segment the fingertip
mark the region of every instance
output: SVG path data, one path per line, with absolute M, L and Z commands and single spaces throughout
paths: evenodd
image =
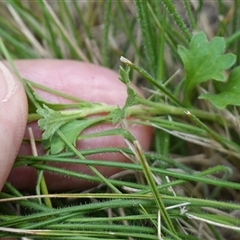
M 17 79 L 4 64 L 0 62 L 0 84 L 1 88 L 0 93 L 0 149 L 0 190 L 1 190 L 14 162 L 15 159 L 21 144 L 25 129 L 27 117 L 27 102 L 24 90 L 21 84 Z

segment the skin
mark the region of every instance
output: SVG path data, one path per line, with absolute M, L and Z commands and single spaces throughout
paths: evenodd
M 8 176 L 15 159 L 20 147 L 22 140 L 26 124 L 27 108 L 27 102 L 23 87 L 20 83 L 9 71 L 0 61 L 0 84 L 1 88 L 0 93 L 0 140 L 0 166 L 1 164 L 0 173 L 0 191 L 4 183 Z
M 22 77 L 54 89 L 91 102 L 99 102 L 121 106 L 123 105 L 127 96 L 125 85 L 118 80 L 118 74 L 110 70 L 87 63 L 65 60 L 22 60 L 14 62 L 17 68 Z M 31 167 L 22 167 L 11 169 L 17 154 L 24 155 L 32 155 L 31 150 L 29 145 L 21 145 L 23 136 L 28 137 L 27 131 L 23 133 L 26 126 L 27 112 L 27 103 L 25 94 L 21 85 L 15 77 L 1 64 L 2 73 L 0 76 L 0 84 L 6 86 L 6 77 L 11 82 L 14 89 L 6 101 L 2 96 L 7 92 L 0 89 L 0 117 L 0 142 L 1 140 L 0 151 L 0 190 L 8 176 L 9 182 L 19 189 L 31 191 L 35 189 L 36 173 Z M 85 189 L 96 185 L 96 183 L 72 178 L 68 178 L 60 175 L 46 172 L 45 176 L 48 188 L 52 192 L 57 192 L 70 190 L 78 188 Z M 83 149 L 105 147 L 126 147 L 125 143 L 121 137 L 117 136 L 109 136 L 111 137 L 98 138 L 87 140 L 83 140 L 77 143 L 77 149 Z M 137 124 L 129 126 L 131 132 L 139 142 L 144 150 L 148 150 L 150 146 L 152 135 L 152 128 Z M 125 162 L 129 160 L 120 153 L 106 153 L 88 156 L 86 158 L 93 159 Z M 76 164 L 54 164 L 56 166 L 82 173 L 91 173 L 87 166 Z M 48 101 L 55 103 L 65 103 L 70 101 L 51 94 L 36 90 L 41 97 Z M 101 124 L 87 129 L 84 133 L 89 133 L 106 130 L 115 127 L 111 124 Z M 101 167 L 96 168 L 105 176 L 110 176 L 120 171 L 121 169 Z M 35 138 L 40 138 L 42 133 L 38 128 L 36 123 L 32 123 L 27 125 L 33 128 Z M 39 155 L 45 154 L 41 147 L 37 145 Z M 8 75 L 3 75 L 6 71 Z M 141 94 L 139 90 L 136 91 Z

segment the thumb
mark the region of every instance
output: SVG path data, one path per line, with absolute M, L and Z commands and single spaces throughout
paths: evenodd
M 13 164 L 21 144 L 25 129 L 27 117 L 27 101 L 24 90 L 21 84 L 17 79 L 1 61 L 0 64 L 0 192 L 8 176 Z

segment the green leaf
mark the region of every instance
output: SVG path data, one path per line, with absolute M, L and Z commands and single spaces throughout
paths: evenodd
M 59 130 L 61 126 L 65 125 L 67 123 L 77 119 L 83 119 L 94 114 L 109 112 L 116 108 L 113 106 L 109 106 L 105 104 L 94 103 L 87 105 L 80 103 L 79 104 L 80 109 L 78 109 L 78 103 L 75 107 L 75 109 L 68 109 L 61 111 L 56 111 L 43 104 L 43 108 L 38 109 L 37 112 L 42 118 L 38 120 L 38 125 L 44 132 L 42 136 L 43 140 L 45 140 L 49 138 L 51 139 L 54 134 Z M 59 104 L 58 109 L 62 108 Z M 106 117 L 105 115 L 105 119 L 106 121 Z
M 211 94 L 209 93 L 200 95 L 199 98 L 202 99 L 206 99 L 210 101 L 213 105 L 219 109 L 223 109 L 228 105 L 233 105 L 240 106 L 240 100 L 239 96 L 240 88 L 240 68 L 239 66 L 235 68 L 234 68 L 230 74 L 227 83 L 222 86 L 222 88 L 225 91 L 218 94 Z
M 121 119 L 125 118 L 125 113 L 124 109 L 119 108 L 112 110 L 109 114 L 110 118 L 111 116 L 112 122 L 114 124 L 118 123 Z
M 126 117 L 126 109 L 131 106 L 135 105 L 139 103 L 136 92 L 132 89 L 129 77 L 129 73 L 130 69 L 131 68 L 127 67 L 126 70 L 120 66 L 119 75 L 120 73 L 120 78 L 119 78 L 122 82 L 126 84 L 127 88 L 127 93 L 128 95 L 125 103 L 123 107 L 121 108 L 113 109 L 115 110 L 111 111 L 109 115 L 112 119 L 112 123 L 115 124 L 121 120 L 122 119 Z
M 119 71 L 119 76 L 120 74 L 119 80 L 120 80 L 125 84 L 127 85 L 130 84 L 129 74 L 130 72 L 130 68 L 128 65 L 126 69 L 124 69 L 124 68 L 120 66 Z
M 58 111 L 53 111 L 55 110 L 51 109 L 45 105 L 43 105 L 43 108 L 38 109 L 37 112 L 39 114 L 44 118 L 38 120 L 38 125 L 44 132 L 42 136 L 43 140 L 46 139 L 51 138 L 56 131 L 63 125 L 72 120 L 71 118 L 70 120 L 68 115 L 66 116 L 62 114 L 62 113 Z
M 187 49 L 182 46 L 178 46 L 178 52 L 183 62 L 186 76 L 185 79 L 184 102 L 189 105 L 192 91 L 197 85 L 208 80 L 213 79 L 219 81 L 225 81 L 226 79 L 225 74 L 224 76 L 223 71 L 229 68 L 235 63 L 236 57 L 232 54 L 227 54 L 223 55 L 226 46 L 224 38 L 220 37 L 215 37 L 208 43 L 206 36 L 203 32 L 199 32 L 193 36 L 189 45 L 189 48 Z
M 76 147 L 76 140 L 83 130 L 89 127 L 94 124 L 101 122 L 104 119 L 101 117 L 97 118 L 79 120 L 74 120 L 70 122 L 67 123 L 59 128 L 59 129 L 65 136 L 70 142 L 72 144 Z M 44 149 L 50 149 L 51 154 L 57 154 L 63 151 L 66 147 L 65 142 L 59 137 L 57 133 L 54 133 L 54 134 L 51 139 L 49 138 L 43 141 L 43 145 Z

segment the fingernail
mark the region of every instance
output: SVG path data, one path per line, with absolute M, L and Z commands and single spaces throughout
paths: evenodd
M 13 75 L 5 65 L 1 62 L 0 63 L 0 104 L 4 103 L 4 102 L 8 101 L 8 100 L 15 91 L 17 84 L 14 76 Z

